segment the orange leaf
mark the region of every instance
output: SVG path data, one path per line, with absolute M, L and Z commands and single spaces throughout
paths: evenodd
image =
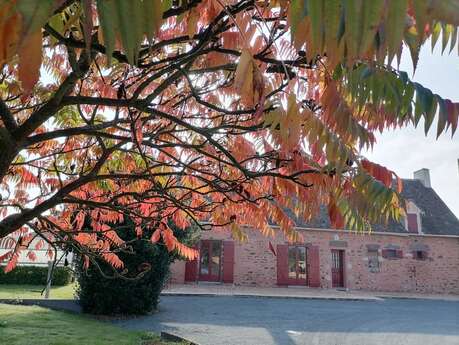
M 153 232 L 155 233 L 153 233 L 151 238 L 151 242 L 155 243 L 159 241 L 161 233 L 161 231 L 162 230 L 158 229 Z
M 12 254 L 9 261 L 5 267 L 4 270 L 5 273 L 7 273 L 13 270 L 16 266 L 18 261 L 19 255 L 19 251 L 17 250 L 15 250 Z
M 9 4 L 8 4 L 0 9 L 0 65 L 9 60 L 16 52 L 17 45 L 19 37 L 20 21 L 20 16 L 16 13 L 12 14 L 10 13 L 11 9 Z
M 119 258 L 116 254 L 112 253 L 102 253 L 102 256 L 106 262 L 107 262 L 115 268 L 123 268 L 124 266 L 124 264 Z
M 241 54 L 238 66 L 235 73 L 234 86 L 237 91 L 243 99 L 248 99 L 253 98 L 253 63 L 252 56 L 248 50 L 244 49 Z
M 173 234 L 172 230 L 169 228 L 167 228 L 161 232 L 162 237 L 166 246 L 169 252 L 175 249 L 176 248 L 177 240 Z
M 333 228 L 340 229 L 344 228 L 345 223 L 344 219 L 335 202 L 335 200 L 331 199 L 328 205 L 328 212 L 331 224 Z
M 25 39 L 18 52 L 19 56 L 19 79 L 22 83 L 22 87 L 24 91 L 25 96 L 29 95 L 34 86 L 39 79 L 41 62 L 42 62 L 42 34 L 40 30 L 32 34 Z
M 371 162 L 367 160 L 362 160 L 361 164 L 364 169 L 372 176 L 377 180 L 378 180 L 383 183 L 386 187 L 391 188 L 392 186 L 393 177 L 394 173 L 388 169 L 378 164 Z M 400 188 L 399 185 L 398 188 Z

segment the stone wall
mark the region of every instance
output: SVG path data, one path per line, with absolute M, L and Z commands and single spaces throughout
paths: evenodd
M 383 234 L 379 233 L 365 234 L 355 234 L 343 231 L 321 230 L 300 230 L 303 235 L 305 244 L 319 245 L 320 261 L 321 283 L 322 288 L 331 288 L 331 249 L 341 249 L 345 251 L 345 264 L 344 275 L 346 288 L 353 289 L 433 293 L 452 293 L 459 294 L 459 238 L 452 237 L 429 236 L 413 234 Z M 277 285 L 276 258 L 269 249 L 269 240 L 275 249 L 277 245 L 287 243 L 281 235 L 270 239 L 263 236 L 257 231 L 248 229 L 249 239 L 247 243 L 235 243 L 234 285 L 273 287 Z M 379 272 L 370 272 L 368 264 L 368 246 L 378 249 Z M 173 265 L 172 282 L 183 283 L 185 267 L 183 262 L 178 262 Z M 203 232 L 202 239 L 232 239 L 229 232 L 216 230 L 209 232 Z M 381 256 L 383 248 L 396 248 L 403 251 L 403 257 L 396 259 L 386 259 Z M 425 249 L 428 257 L 424 260 L 413 259 L 413 249 Z

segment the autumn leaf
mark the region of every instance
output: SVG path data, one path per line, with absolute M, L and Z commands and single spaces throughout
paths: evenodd
M 32 91 L 32 89 L 37 82 L 39 78 L 42 55 L 42 35 L 40 30 L 34 34 L 29 36 L 23 43 L 18 53 L 19 55 L 19 78 L 22 82 L 22 85 L 24 90 L 24 94 L 27 95 Z
M 156 229 L 153 233 L 151 237 L 151 242 L 155 243 L 159 241 L 161 234 L 161 229 L 157 228 L 159 229 Z
M 253 100 L 253 60 L 252 56 L 248 50 L 244 49 L 241 54 L 240 58 L 235 74 L 234 82 L 234 86 L 236 90 L 243 100 L 248 102 L 250 105 Z
M 116 254 L 129 249 L 129 243 L 147 235 L 150 241 L 190 260 L 198 253 L 180 241 L 175 229 L 185 232 L 194 225 L 207 229 L 225 228 L 236 240 L 247 240 L 247 231 L 258 231 L 265 236 L 274 236 L 278 231 L 288 242 L 303 241 L 289 211 L 309 222 L 326 206 L 334 226 L 368 232 L 373 224 L 400 220 L 404 210 L 400 194 L 402 182 L 392 171 L 362 157 L 362 150 L 376 146 L 376 134 L 392 128 L 423 124 L 426 133 L 435 128 L 437 137 L 449 131 L 455 136 L 458 127 L 459 105 L 414 81 L 390 63 L 407 45 L 416 64 L 422 45 L 439 46 L 445 53 L 457 47 L 459 9 L 455 0 L 416 1 L 288 0 L 246 2 L 205 0 L 191 3 L 153 0 L 13 1 L 0 3 L 0 62 L 4 76 L 0 84 L 1 107 L 0 136 L 0 239 L 18 235 L 27 243 L 27 234 L 33 230 L 52 244 L 46 249 L 52 258 L 54 244 L 84 252 L 84 266 L 101 259 L 120 269 L 122 264 Z M 131 238 L 121 238 L 115 230 L 129 218 L 132 222 Z M 12 269 L 18 260 L 12 253 L 2 256 Z M 40 70 L 48 76 L 40 84 Z M 13 250 L 16 240 L 5 241 Z

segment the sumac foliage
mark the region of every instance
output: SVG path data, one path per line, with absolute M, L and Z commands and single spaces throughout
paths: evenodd
M 129 244 L 117 253 L 124 265 L 122 277 L 113 277 L 113 267 L 102 258 L 95 260 L 94 264 L 86 268 L 82 257 L 76 260 L 75 268 L 78 285 L 76 295 L 84 312 L 96 314 L 112 315 L 145 314 L 157 308 L 159 296 L 169 277 L 170 265 L 174 260 L 179 258 L 178 254 L 169 251 L 164 242 L 160 240 L 156 243 L 152 243 L 150 238 L 154 230 L 150 229 L 143 229 L 142 237 L 137 236 L 134 223 L 128 219 L 117 228 L 117 235 Z M 170 224 L 175 236 L 183 243 L 191 244 L 198 233 L 196 227 L 181 230 Z
M 397 185 L 390 182 L 397 177 L 389 170 L 362 158 L 361 150 L 375 145 L 375 131 L 424 122 L 426 133 L 437 120 L 437 135 L 457 130 L 459 105 L 408 79 L 407 74 L 393 67 L 392 61 L 400 58 L 402 46 L 408 46 L 415 66 L 420 48 L 427 40 L 447 51 L 457 49 L 459 2 L 452 0 L 276 0 L 112 0 L 48 0 L 36 1 L 16 0 L 0 2 L 0 193 L 0 238 L 10 236 L 11 251 L 0 258 L 12 270 L 21 251 L 27 250 L 35 235 L 50 246 L 72 247 L 84 256 L 87 265 L 99 256 L 121 272 L 124 265 L 116 252 L 126 244 L 115 230 L 129 216 L 139 236 L 144 228 L 154 229 L 150 241 L 163 241 L 169 250 L 191 259 L 197 252 L 178 241 L 168 224 L 172 220 L 180 229 L 191 225 L 229 228 L 239 240 L 246 237 L 240 225 L 248 225 L 268 235 L 273 233 L 268 221 L 275 221 L 289 240 L 299 239 L 284 209 L 289 208 L 304 219 L 311 219 L 326 204 L 334 226 L 360 230 L 369 228 L 369 224 L 399 218 L 404 212 Z M 82 228 L 88 218 L 91 222 L 90 232 Z

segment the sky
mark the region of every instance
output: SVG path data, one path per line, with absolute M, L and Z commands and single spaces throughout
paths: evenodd
M 459 219 L 459 128 L 452 139 L 450 129 L 436 141 L 436 126 L 432 126 L 427 138 L 424 133 L 423 122 L 416 128 L 412 127 L 389 131 L 377 136 L 377 143 L 372 152 L 364 153 L 368 158 L 393 170 L 402 178 L 412 178 L 413 172 L 422 168 L 426 168 L 430 170 L 431 183 L 432 187 Z M 449 56 L 448 48 L 442 56 L 439 43 L 432 53 L 429 41 L 421 49 L 418 66 L 414 75 L 411 60 L 407 49 L 403 54 L 400 69 L 409 73 L 411 79 L 418 82 L 444 98 L 448 98 L 454 102 L 459 102 L 459 59 L 457 46 Z

